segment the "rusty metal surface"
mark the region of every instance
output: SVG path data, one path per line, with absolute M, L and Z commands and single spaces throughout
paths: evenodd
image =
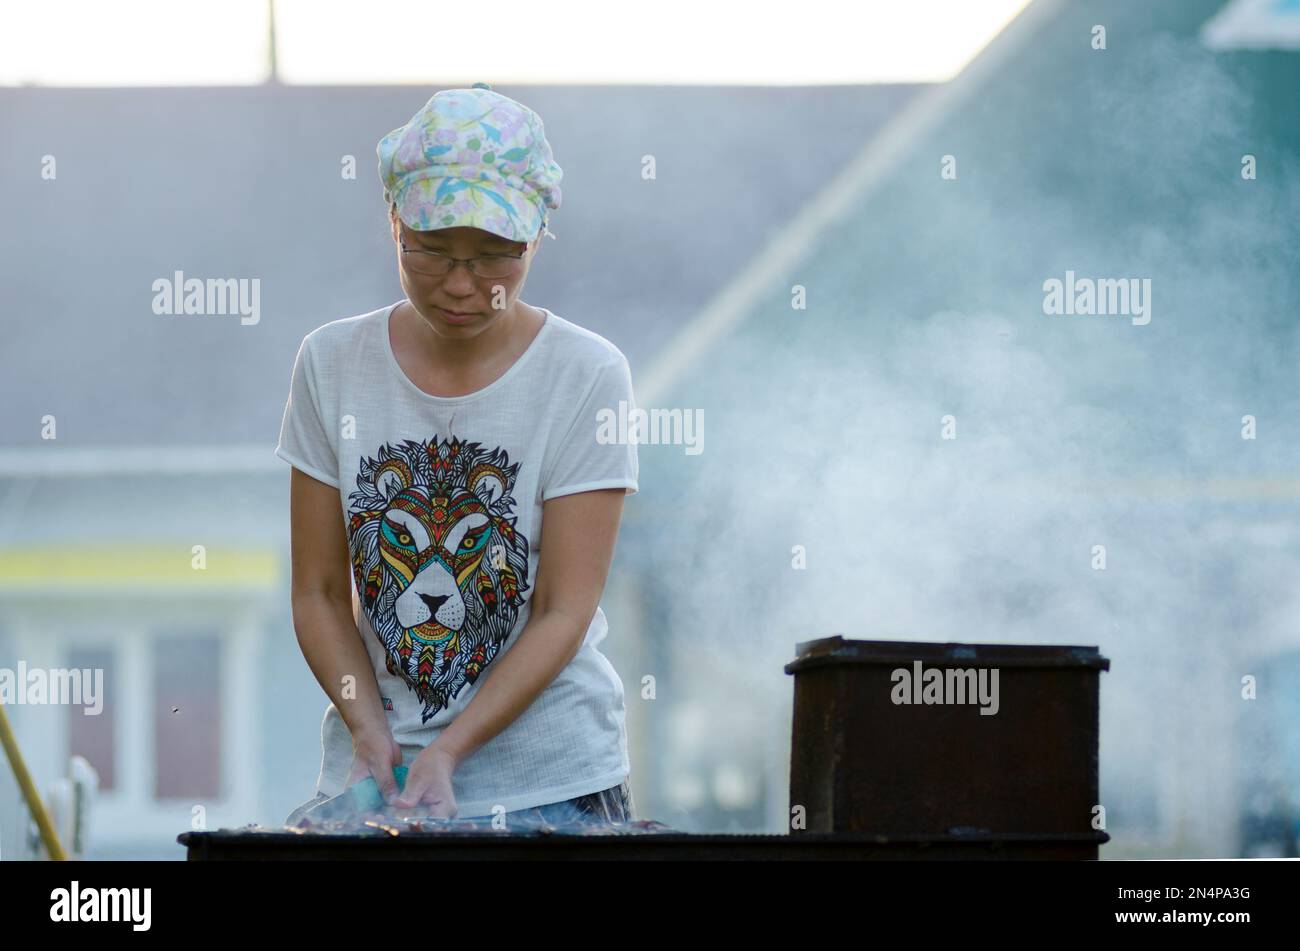
M 919 660 L 928 666 L 1065 667 L 1078 667 L 1109 670 L 1110 660 L 1100 655 L 1096 647 L 1072 645 L 969 644 L 957 642 L 871 641 L 846 639 L 842 634 L 796 644 L 796 659 L 784 667 L 785 672 L 792 673 L 829 665 L 897 665 Z

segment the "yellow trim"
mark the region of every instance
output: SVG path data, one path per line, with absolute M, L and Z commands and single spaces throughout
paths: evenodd
M 66 587 L 70 584 L 113 586 L 170 587 L 180 586 L 273 589 L 280 584 L 281 554 L 273 549 L 244 549 L 207 546 L 205 552 L 205 568 L 194 568 L 192 547 L 182 544 L 166 546 L 144 544 L 55 546 L 39 545 L 0 549 L 0 589 L 34 590 Z

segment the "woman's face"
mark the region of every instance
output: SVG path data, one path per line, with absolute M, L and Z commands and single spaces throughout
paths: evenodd
M 438 332 L 461 339 L 482 332 L 502 316 L 511 312 L 522 290 L 533 257 L 540 243 L 537 239 L 530 243 L 512 241 L 480 229 L 465 227 L 444 228 L 432 231 L 419 231 L 408 228 L 390 208 L 393 238 L 398 260 L 400 281 L 408 298 L 429 325 Z M 411 267 L 401 249 L 403 240 L 408 249 L 436 250 L 461 260 L 491 254 L 523 255 L 507 276 L 490 278 L 473 275 L 465 264 L 457 264 L 444 276 L 420 273 Z

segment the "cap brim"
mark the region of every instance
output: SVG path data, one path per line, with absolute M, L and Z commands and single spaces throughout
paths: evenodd
M 411 230 L 426 231 L 457 227 L 475 228 L 506 239 L 522 243 L 531 243 L 542 231 L 544 218 L 520 193 L 514 192 L 525 209 L 522 215 L 516 209 L 506 209 L 497 203 L 473 206 L 458 213 L 444 208 L 435 208 L 427 195 L 428 189 L 417 182 L 401 191 L 396 200 L 397 215 Z

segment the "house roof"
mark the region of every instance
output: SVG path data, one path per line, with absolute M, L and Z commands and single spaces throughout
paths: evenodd
M 754 428 L 816 436 L 813 421 L 916 413 L 929 427 L 945 412 L 984 422 L 988 436 L 1027 437 L 1031 417 L 1053 432 L 1053 418 L 1109 435 L 1096 451 L 1141 466 L 1123 479 L 1167 476 L 1169 453 L 1189 452 L 1183 476 L 1241 476 L 1249 493 L 1256 458 L 1232 452 L 1242 415 L 1265 411 L 1276 433 L 1300 434 L 1291 367 L 1282 355 L 1295 345 L 1300 280 L 1288 263 L 1300 229 L 1300 127 L 1295 124 L 1300 57 L 1296 52 L 1211 52 L 1198 34 L 1222 0 L 1107 1 L 1082 6 L 1039 0 L 946 88 L 931 90 L 867 144 L 834 185 L 816 195 L 757 257 L 720 291 L 653 364 L 639 398 L 656 405 L 699 407 L 712 417 L 713 456 L 731 472 L 742 466 L 727 452 L 759 450 Z M 1045 316 L 1044 283 L 1070 274 L 1089 279 L 1150 279 L 1155 314 L 1148 326 Z M 643 481 L 675 480 L 693 467 L 652 446 L 664 465 Z M 1045 436 L 1034 440 L 1044 470 L 1064 460 Z M 1198 435 L 1200 420 L 1217 411 L 1229 422 L 1218 435 Z M 1241 177 L 1246 154 L 1258 161 L 1258 178 Z M 1092 46 L 1097 24 L 1107 28 L 1106 49 Z M 791 306 L 795 287 L 806 290 L 806 310 Z M 943 157 L 952 156 L 956 178 L 941 176 Z M 1077 470 L 1081 486 L 1097 476 Z
M 0 231 L 0 294 L 6 302 L 7 333 L 0 359 L 8 412 L 0 415 L 0 448 L 42 450 L 41 418 L 54 415 L 60 444 L 69 447 L 264 446 L 268 468 L 286 399 L 293 357 L 304 334 L 325 322 L 375 309 L 401 298 L 374 161 L 378 138 L 405 121 L 434 90 L 426 87 L 267 87 L 106 89 L 0 88 L 0 201 L 14 226 Z M 629 356 L 635 374 L 757 248 L 917 91 L 914 85 L 810 88 L 540 87 L 501 90 L 538 110 L 564 175 L 562 205 L 528 279 L 525 297 L 609 338 Z M 152 283 L 178 271 L 186 277 L 260 279 L 260 320 L 156 315 Z M 642 159 L 654 155 L 657 178 L 642 180 Z M 355 179 L 342 175 L 345 156 L 355 156 Z M 47 156 L 53 156 L 54 178 L 42 178 Z

